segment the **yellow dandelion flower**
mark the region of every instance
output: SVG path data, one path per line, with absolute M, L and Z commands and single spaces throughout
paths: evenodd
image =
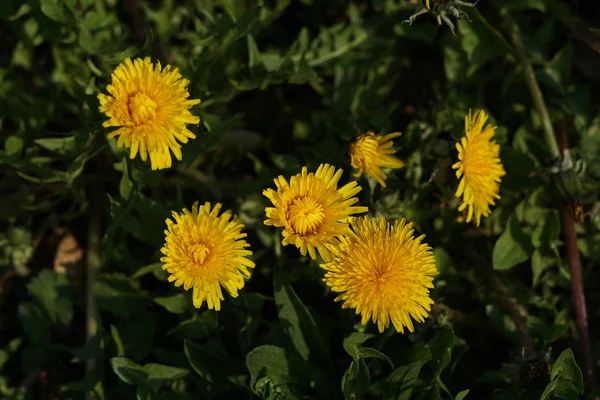
M 178 160 L 182 160 L 181 143 L 187 143 L 189 139 L 194 139 L 195 135 L 187 129 L 186 124 L 199 124 L 199 117 L 192 115 L 189 110 L 193 106 L 200 103 L 200 100 L 189 100 L 188 86 L 189 80 L 183 79 L 177 68 L 173 69 L 168 64 L 163 70 L 160 63 L 152 64 L 149 58 L 132 60 L 128 58 L 125 62 L 117 66 L 111 77 L 113 82 L 106 87 L 110 95 L 98 94 L 100 105 L 99 110 L 106 115 L 109 119 L 103 123 L 103 127 L 118 127 L 118 129 L 108 134 L 109 139 L 119 136 L 117 146 L 129 148 L 131 160 L 139 153 L 144 162 L 149 155 L 152 170 L 168 168 L 172 165 L 170 150 Z
M 411 318 L 420 323 L 427 317 L 433 303 L 428 290 L 434 287 L 432 276 L 437 274 L 434 257 L 430 247 L 422 241 L 425 235 L 415 238 L 412 223 L 406 224 L 404 219 L 395 221 L 393 225 L 389 223 L 382 217 L 375 219 L 361 217 L 351 219 L 351 232 L 329 246 L 336 259 L 320 266 L 327 271 L 323 281 L 335 292 L 341 293 L 334 301 L 343 301 L 342 308 L 351 308 L 356 310 L 356 314 L 361 314 L 363 326 L 372 318 L 380 333 L 389 326 L 390 320 L 397 332 L 403 333 L 405 326 L 411 333 L 414 329 Z
M 391 139 L 401 136 L 401 132 L 392 133 L 384 136 L 376 135 L 372 132 L 368 132 L 357 137 L 350 146 L 351 165 L 356 171 L 354 176 L 360 177 L 363 172 L 372 178 L 383 187 L 387 187 L 385 181 L 388 178 L 382 168 L 400 168 L 404 167 L 405 163 L 394 156 L 396 150 L 392 149 L 393 143 Z
M 458 207 L 458 211 L 468 210 L 466 221 L 470 223 L 475 215 L 475 223 L 478 227 L 482 216 L 487 217 L 490 213 L 490 206 L 495 205 L 495 199 L 500 199 L 500 178 L 506 174 L 500 158 L 500 146 L 492 139 L 497 127 L 489 125 L 485 126 L 488 116 L 484 111 L 480 110 L 473 111 L 469 109 L 469 113 L 465 119 L 465 135 L 456 146 L 458 153 L 458 162 L 452 166 L 456 171 L 456 177 L 461 180 L 455 194 L 459 199 L 462 195 L 462 204 Z
M 347 231 L 348 225 L 347 219 L 350 215 L 367 212 L 369 208 L 360 206 L 351 206 L 359 201 L 355 196 L 362 188 L 354 181 L 338 189 L 337 184 L 342 174 L 342 169 L 336 171 L 334 166 L 326 164 L 321 164 L 315 173 L 308 173 L 307 168 L 303 167 L 301 173 L 291 177 L 289 184 L 284 177 L 280 176 L 274 180 L 277 190 L 267 189 L 262 192 L 275 206 L 265 208 L 267 219 L 264 224 L 283 228 L 283 245 L 292 244 L 299 248 L 302 255 L 306 255 L 307 251 L 312 259 L 316 259 L 316 248 L 323 259 L 328 260 L 330 256 L 326 244 Z
M 250 246 L 244 239 L 247 235 L 241 231 L 244 225 L 235 218 L 231 221 L 232 213 L 228 210 L 218 217 L 221 206 L 218 202 L 212 210 L 209 201 L 200 207 L 197 201 L 193 206 L 191 212 L 187 209 L 183 209 L 182 213 L 172 212 L 173 220 L 167 219 L 167 230 L 165 230 L 165 243 L 161 251 L 164 256 L 160 259 L 164 264 L 162 268 L 171 274 L 168 279 L 178 287 L 182 285 L 186 291 L 193 287 L 193 304 L 198 309 L 206 299 L 209 309 L 220 310 L 220 303 L 224 298 L 221 290 L 221 286 L 233 297 L 238 297 L 238 290 L 244 286 L 246 278 L 250 277 L 250 270 L 255 265 L 248 257 L 252 255 L 252 251 L 245 249 Z

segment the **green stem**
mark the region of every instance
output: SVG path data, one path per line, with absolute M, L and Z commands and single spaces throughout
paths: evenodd
M 351 42 L 341 47 L 334 51 L 316 59 L 308 61 L 309 67 L 315 67 L 337 57 L 341 56 L 355 47 L 357 47 L 370 37 L 366 32 L 363 32 L 358 36 Z
M 517 58 L 523 69 L 525 80 L 530 92 L 534 106 L 541 120 L 545 140 L 550 151 L 555 159 L 560 159 L 561 155 L 548 110 L 546 105 L 539 85 L 536 79 L 532 64 L 529 58 L 521 36 L 519 28 L 512 18 L 506 14 L 505 18 L 508 23 L 510 33 Z

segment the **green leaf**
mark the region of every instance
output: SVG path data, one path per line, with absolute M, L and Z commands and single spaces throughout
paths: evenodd
M 250 34 L 245 38 L 247 39 L 248 57 L 248 65 L 251 69 L 260 66 L 260 53 L 257 46 L 253 36 Z
M 552 367 L 551 376 L 551 380 L 560 379 L 568 380 L 572 382 L 581 395 L 583 393 L 584 389 L 583 375 L 575 360 L 572 350 L 569 348 L 562 352 Z
M 43 14 L 54 21 L 61 23 L 67 23 L 67 11 L 61 0 L 40 0 L 40 8 Z
M 110 359 L 110 363 L 113 370 L 119 377 L 123 382 L 135 385 L 144 384 L 148 379 L 148 374 L 143 367 L 124 357 L 115 357 Z
M 72 320 L 73 315 L 72 304 L 69 296 L 67 279 L 66 274 L 57 274 L 45 268 L 35 277 L 31 280 L 27 287 L 29 293 L 47 313 L 50 320 L 54 323 L 61 321 L 66 323 Z
M 569 380 L 557 379 L 558 380 L 551 381 L 546 387 L 539 400 L 581 400 L 581 393 L 573 383 Z
M 303 304 L 289 283 L 282 283 L 277 276 L 275 282 L 275 302 L 278 308 L 278 313 L 281 324 L 284 331 L 291 341 L 298 353 L 303 359 L 308 360 L 311 354 L 324 365 L 333 369 L 329 351 L 317 326 L 311 314 Z
M 432 358 L 429 352 L 429 359 L 420 360 L 399 366 L 386 378 L 384 386 L 389 397 L 395 400 L 411 400 L 414 388 L 418 385 L 418 380 L 422 367 Z
M 294 391 L 296 382 L 298 378 L 302 378 L 301 371 L 295 371 L 305 363 L 295 355 L 287 352 L 282 348 L 270 345 L 264 345 L 256 348 L 249 352 L 246 357 L 246 365 L 250 373 L 250 386 L 255 394 L 259 395 L 270 388 L 265 385 L 264 377 L 270 380 L 270 386 L 279 386 L 287 388 L 289 390 Z
M 180 293 L 170 297 L 158 297 L 154 299 L 155 302 L 165 308 L 170 312 L 178 314 L 184 313 L 189 307 L 190 303 L 190 297 L 185 293 Z
M 147 386 L 138 386 L 136 394 L 136 400 L 158 400 L 159 398 L 157 393 L 149 387 Z
M 541 400 L 549 400 L 553 399 L 572 400 L 580 399 L 580 397 L 583 393 L 584 387 L 583 375 L 574 358 L 572 350 L 568 348 L 562 352 L 552 367 L 551 376 L 551 381 L 546 387 L 541 397 Z
M 48 346 L 50 342 L 50 327 L 49 322 L 40 309 L 35 305 L 31 303 L 26 303 L 24 304 L 20 304 L 18 310 L 18 318 L 21 326 L 29 338 L 37 347 L 44 348 Z
M 454 347 L 455 339 L 454 333 L 451 331 L 445 330 L 441 330 L 436 332 L 435 336 L 428 342 L 427 347 L 430 350 L 432 358 L 429 362 L 434 372 L 434 379 L 438 378 L 449 363 L 451 359 L 452 348 Z
M 77 145 L 75 136 L 70 136 L 63 138 L 48 138 L 36 139 L 34 142 L 38 145 L 52 152 L 54 152 L 60 155 L 72 154 L 73 152 L 77 151 Z
M 148 376 L 148 380 L 162 381 L 167 380 L 172 380 L 181 378 L 189 374 L 189 370 L 155 363 L 145 364 L 144 369 Z
M 122 159 L 122 166 L 123 170 L 122 172 L 122 176 L 119 187 L 119 192 L 122 198 L 126 200 L 129 199 L 133 186 L 133 185 L 129 176 L 127 157 Z
M 110 325 L 111 329 L 111 334 L 114 342 L 117 349 L 117 356 L 121 357 L 125 355 L 123 343 L 117 328 L 113 325 Z
M 557 210 L 546 210 L 540 220 L 537 226 L 532 233 L 531 242 L 536 249 L 541 248 L 550 248 L 551 244 L 559 238 L 561 226 Z
M 532 288 L 538 285 L 540 278 L 542 274 L 551 264 L 551 259 L 549 262 L 548 258 L 544 257 L 539 249 L 535 249 L 533 253 L 531 258 L 532 278 Z
M 523 231 L 514 213 L 509 219 L 505 230 L 497 241 L 494 247 L 492 256 L 493 268 L 497 270 L 506 270 L 511 268 L 518 264 L 528 260 L 533 250 L 530 243 L 530 239 Z
M 144 307 L 147 303 L 145 294 L 141 292 L 139 283 L 132 279 L 122 274 L 103 274 L 95 281 L 92 290 L 95 292 L 99 308 L 110 311 L 113 315 L 124 318 L 129 316 Z
M 349 368 L 345 372 L 342 378 L 342 390 L 345 399 L 362 399 L 363 395 L 367 392 L 370 385 L 370 374 L 367 365 L 363 359 L 359 359 L 358 361 L 352 361 Z
M 356 361 L 362 358 L 378 358 L 384 361 L 394 368 L 394 366 L 390 359 L 384 354 L 377 350 L 372 348 L 363 347 L 360 345 L 375 335 L 358 332 L 353 332 L 349 337 L 345 338 L 343 342 L 343 346 L 347 353 Z
M 467 396 L 470 391 L 470 390 L 467 389 L 460 392 L 455 396 L 455 400 L 464 400 Z
M 215 383 L 224 384 L 226 381 L 225 377 L 230 373 L 230 364 L 228 355 L 220 344 L 215 341 L 210 341 L 202 345 L 198 345 L 185 339 L 184 344 L 184 351 L 189 363 L 197 374 L 210 383 Z
M 360 359 L 359 350 L 362 344 L 367 340 L 375 336 L 372 334 L 368 334 L 360 332 L 353 332 L 349 337 L 345 338 L 343 342 L 343 346 L 345 350 L 354 360 Z
M 193 318 L 182 322 L 167 332 L 167 335 L 173 335 L 176 340 L 193 339 L 201 340 L 206 338 L 213 334 L 218 329 L 218 321 L 217 312 L 208 310 L 200 314 L 194 314 Z
M 159 262 L 160 263 L 153 263 L 140 268 L 131 276 L 134 279 L 136 279 L 151 273 L 157 278 L 161 277 L 163 274 L 162 266 L 163 264 Z
M 18 156 L 22 150 L 24 141 L 21 137 L 13 135 L 7 137 L 4 146 L 5 152 L 7 156 L 14 156 L 12 155 Z

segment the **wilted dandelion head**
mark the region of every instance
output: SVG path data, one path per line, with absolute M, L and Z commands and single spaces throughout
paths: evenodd
M 351 143 L 350 148 L 351 165 L 356 170 L 354 175 L 358 177 L 365 173 L 380 184 L 381 186 L 386 187 L 386 181 L 387 177 L 382 168 L 400 168 L 404 166 L 404 162 L 393 156 L 396 151 L 392 148 L 393 144 L 392 139 L 401 135 L 401 132 L 392 133 L 384 136 L 376 135 L 372 132 L 368 132 L 359 136 Z
M 335 258 L 331 261 L 320 266 L 326 270 L 324 281 L 334 292 L 342 293 L 334 300 L 343 302 L 342 308 L 352 308 L 362 316 L 362 324 L 366 324 L 371 318 L 381 332 L 392 323 L 397 332 L 404 332 L 404 326 L 410 331 L 414 330 L 412 319 L 421 323 L 428 315 L 433 303 L 428 291 L 434 287 L 432 276 L 437 274 L 434 257 L 430 247 L 422 242 L 423 236 L 415 238 L 413 234 L 412 223 L 406 224 L 404 219 L 398 220 L 392 225 L 382 217 L 375 219 L 360 217 L 352 219 L 350 232 L 329 246 Z
M 162 70 L 160 63 L 152 64 L 149 58 L 132 60 L 128 58 L 114 70 L 111 77 L 113 81 L 106 87 L 109 95 L 99 94 L 100 109 L 109 119 L 103 123 L 103 127 L 118 127 L 108 135 L 108 139 L 119 136 L 117 146 L 130 148 L 130 158 L 134 159 L 138 152 L 144 162 L 149 156 L 152 170 L 168 168 L 172 165 L 170 150 L 178 160 L 182 160 L 181 144 L 196 136 L 186 128 L 186 124 L 199 124 L 199 117 L 192 115 L 189 110 L 194 105 L 199 104 L 201 100 L 190 100 L 187 88 L 189 81 L 181 76 L 177 68 L 173 69 L 168 65 Z
M 456 145 L 459 161 L 452 166 L 456 171 L 456 175 L 460 180 L 458 188 L 455 194 L 462 202 L 459 207 L 459 211 L 467 210 L 466 222 L 470 222 L 475 217 L 475 223 L 478 227 L 482 216 L 490 216 L 490 206 L 495 204 L 495 199 L 500 199 L 499 192 L 501 178 L 505 172 L 499 156 L 500 146 L 491 138 L 494 136 L 496 127 L 485 124 L 489 116 L 483 111 L 478 109 L 474 112 L 470 110 L 465 120 L 465 136 Z
M 329 254 L 326 245 L 336 237 L 345 233 L 348 227 L 347 218 L 353 214 L 368 212 L 368 207 L 353 206 L 358 200 L 355 195 L 361 191 L 361 187 L 354 181 L 338 189 L 337 184 L 342 174 L 342 170 L 327 164 L 321 164 L 315 173 L 308 173 L 307 168 L 303 167 L 301 173 L 291 177 L 289 183 L 282 175 L 274 180 L 277 190 L 269 189 L 264 190 L 263 194 L 271 201 L 274 207 L 267 207 L 265 224 L 283 228 L 283 245 L 294 244 L 304 256 L 308 252 L 312 259 L 316 259 L 316 248 L 324 259 L 329 259 Z
M 162 268 L 171 274 L 167 280 L 175 282 L 175 286 L 183 286 L 186 291 L 193 287 L 193 304 L 198 309 L 206 299 L 209 309 L 220 310 L 220 303 L 224 298 L 220 287 L 225 288 L 232 297 L 238 297 L 238 292 L 245 284 L 244 279 L 250 277 L 250 270 L 255 265 L 248 257 L 252 255 L 251 251 L 246 249 L 250 245 L 243 239 L 247 234 L 240 232 L 244 225 L 236 219 L 230 220 L 233 214 L 229 210 L 218 216 L 222 204 L 217 203 L 212 210 L 209 202 L 201 206 L 196 201 L 191 210 L 183 209 L 182 213 L 172 212 L 173 220 L 167 219 L 167 230 L 165 230 L 165 243 L 161 251 L 164 256 L 160 259 L 164 264 Z

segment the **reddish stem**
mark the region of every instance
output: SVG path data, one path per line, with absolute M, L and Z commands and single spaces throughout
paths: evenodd
M 593 393 L 597 388 L 597 383 L 595 375 L 593 356 L 589 333 L 585 297 L 580 256 L 577 244 L 577 235 L 575 229 L 575 221 L 572 215 L 571 209 L 568 205 L 561 207 L 560 211 L 564 236 L 566 247 L 567 259 L 570 269 L 573 305 L 575 310 L 576 322 L 579 334 L 579 338 L 581 349 L 581 355 L 584 367 L 584 374 L 589 392 Z M 568 139 L 568 121 L 565 118 L 556 124 L 556 132 L 558 137 L 560 149 L 562 154 L 569 146 Z M 597 396 L 593 400 L 600 400 Z
M 572 292 L 573 303 L 576 315 L 576 321 L 579 333 L 584 369 L 584 374 L 588 388 L 592 393 L 597 387 L 588 326 L 587 315 L 580 258 L 577 243 L 577 238 L 575 230 L 575 223 L 571 213 L 569 207 L 562 207 L 561 212 L 562 221 L 567 253 L 567 258 L 570 269 Z

